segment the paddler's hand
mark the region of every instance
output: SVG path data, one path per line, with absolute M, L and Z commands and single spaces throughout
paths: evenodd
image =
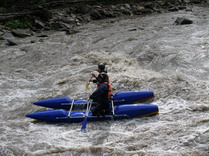
M 93 72 L 92 75 L 92 77 L 96 78 L 96 76 Z

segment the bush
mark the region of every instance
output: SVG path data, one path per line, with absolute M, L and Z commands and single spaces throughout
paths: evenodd
M 0 7 L 0 13 L 5 13 L 6 11 L 6 9 L 2 7 Z
M 13 6 L 21 6 L 30 5 L 39 4 L 43 4 L 48 2 L 48 0 L 0 0 L 0 6 L 8 8 L 11 8 Z
M 19 28 L 29 28 L 27 27 L 31 28 L 32 27 L 32 23 L 29 21 L 25 19 L 20 19 L 22 20 L 18 19 L 14 20 L 15 19 L 11 20 L 10 20 L 4 23 L 4 26 L 14 29 Z

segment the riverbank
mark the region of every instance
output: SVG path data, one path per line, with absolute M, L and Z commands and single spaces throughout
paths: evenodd
M 10 13 L 0 14 L 0 19 L 1 23 L 0 28 L 0 40 L 7 40 L 7 45 L 17 45 L 18 43 L 12 39 L 27 37 L 35 35 L 39 37 L 47 37 L 47 35 L 41 32 L 50 30 L 61 31 L 65 31 L 69 35 L 74 34 L 78 32 L 76 29 L 77 27 L 90 22 L 95 21 L 107 19 L 112 19 L 107 22 L 114 23 L 118 17 L 122 17 L 129 18 L 135 16 L 143 16 L 148 14 L 159 13 L 172 12 L 181 10 L 192 11 L 192 3 L 201 3 L 204 1 L 192 1 L 180 0 L 176 1 L 172 0 L 168 1 L 160 0 L 155 1 L 143 1 L 136 3 L 130 3 L 106 4 L 98 3 L 94 4 L 90 3 L 76 3 L 66 4 L 66 6 L 60 5 L 56 6 L 42 5 L 37 6 L 30 10 L 27 9 L 23 11 L 14 13 Z
M 51 7 L 47 7 L 43 5 L 38 6 L 32 9 L 14 13 L 10 13 L 0 14 L 0 19 L 1 23 L 0 30 L 0 35 L 2 35 L 6 32 L 12 32 L 13 29 L 27 29 L 27 31 L 21 35 L 16 35 L 16 32 L 11 34 L 18 37 L 23 37 L 32 35 L 36 32 L 47 30 L 52 30 L 65 31 L 68 33 L 72 33 L 72 30 L 76 27 L 89 22 L 92 21 L 110 18 L 114 19 L 115 18 L 125 16 L 129 16 L 142 15 L 154 13 L 160 13 L 172 11 L 176 11 L 184 9 L 188 9 L 188 3 L 181 1 L 159 1 L 151 2 L 149 1 L 147 2 L 132 3 L 130 4 L 126 3 L 122 4 L 92 4 L 76 3 L 72 5 L 66 5 L 65 7 L 61 6 L 55 8 L 55 6 Z

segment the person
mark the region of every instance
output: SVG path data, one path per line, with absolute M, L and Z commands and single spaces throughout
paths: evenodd
M 107 73 L 107 71 L 105 69 L 105 65 L 103 64 L 98 64 L 98 67 L 97 72 L 99 73 L 97 77 L 93 72 L 92 77 L 92 78 L 96 78 L 90 81 L 97 84 L 97 88 L 100 84 L 98 80 L 99 79 L 101 75 L 105 75 L 103 79 L 104 83 L 106 83 L 108 86 L 108 98 L 111 98 L 112 96 L 112 84 L 110 83 L 109 76 Z
M 109 81 L 109 76 L 107 75 L 107 71 L 105 71 L 105 65 L 103 64 L 99 64 L 98 67 L 97 72 L 99 73 L 97 77 L 95 74 L 92 74 L 92 77 L 94 77 L 93 83 L 97 83 L 97 88 L 92 94 L 90 97 L 91 100 L 92 98 L 94 102 L 97 102 L 97 106 L 93 109 L 92 114 L 98 116 L 103 115 L 110 113 L 109 107 L 110 99 L 112 96 L 112 86 Z
M 106 70 L 105 69 L 105 65 L 103 64 L 98 64 L 98 67 L 97 72 L 100 74 L 106 74 L 107 76 L 105 80 L 105 82 L 108 82 L 109 84 L 109 77 Z M 96 78 L 95 79 L 91 81 L 94 83 L 97 83 L 98 81 L 98 76 L 100 75 L 96 76 L 93 72 L 92 74 L 92 78 Z

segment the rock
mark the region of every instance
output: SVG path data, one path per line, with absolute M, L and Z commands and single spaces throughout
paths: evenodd
M 42 34 L 41 34 L 36 37 L 48 37 L 48 35 Z
M 16 42 L 9 39 L 7 39 L 8 45 L 13 46 L 18 44 Z
M 71 30 L 73 26 L 71 25 L 60 21 L 58 24 L 59 24 L 58 30 L 61 31 L 68 31 L 70 28 Z
M 44 24 L 44 23 L 37 19 L 36 18 L 35 23 L 37 28 L 46 28 Z
M 127 31 L 137 31 L 137 28 L 132 28 L 134 29 L 130 29 Z
M 0 31 L 0 36 L 4 35 L 4 32 L 2 31 Z
M 38 43 L 40 43 L 44 42 L 44 39 L 40 39 L 39 38 Z
M 154 3 L 150 2 L 146 2 L 148 3 L 145 3 L 144 8 L 147 9 L 152 9 L 152 11 L 154 7 Z
M 106 23 L 115 23 L 117 21 L 115 20 L 110 20 L 106 21 Z
M 71 29 L 73 30 L 68 30 L 67 29 L 66 34 L 70 35 L 78 33 L 80 31 L 75 30 Z
M 13 31 L 12 29 L 12 34 L 17 37 L 27 37 L 32 35 L 31 32 L 27 31 L 29 30 L 21 29 L 14 29 Z
M 165 1 L 160 0 L 162 1 L 157 1 L 156 3 L 161 6 L 165 5 Z
M 144 11 L 145 9 L 145 7 L 143 6 L 137 6 L 137 11 Z
M 112 18 L 116 16 L 114 14 L 113 11 L 110 11 L 106 9 L 103 9 L 99 10 L 100 14 L 106 17 L 109 17 Z
M 202 0 L 190 0 L 190 3 L 199 4 L 200 4 L 204 1 Z
M 91 20 L 91 16 L 88 14 L 86 14 L 82 16 L 83 20 L 83 21 L 88 22 L 92 21 Z
M 131 13 L 130 9 L 126 9 L 126 7 L 125 6 L 121 6 L 120 9 L 121 12 L 126 15 L 132 15 L 132 11 Z
M 2 25 L 0 25 L 0 30 L 3 31 L 7 28 L 6 27 Z
M 193 22 L 193 21 L 186 18 L 184 18 L 178 17 L 174 23 L 175 25 L 179 25 L 192 24 Z
M 125 7 L 129 9 L 131 9 L 131 8 L 130 4 L 126 4 L 128 3 L 124 4 Z
M 7 32 L 4 33 L 4 34 L 0 36 L 1 41 L 2 40 L 13 39 L 16 38 L 11 34 L 13 33 Z
M 92 19 L 97 20 L 102 19 L 102 16 L 98 10 L 94 9 L 95 10 L 92 10 L 90 14 L 92 18 Z
M 134 6 L 134 10 L 133 13 L 137 15 L 139 15 L 143 13 L 144 11 L 145 13 L 145 9 L 144 6 Z
M 167 10 L 171 12 L 178 11 L 178 8 L 176 7 L 172 7 L 174 8 L 170 8 Z
M 185 9 L 186 11 L 187 7 L 185 6 L 179 6 L 178 9 L 180 10 L 184 10 Z
M 75 12 L 83 14 L 85 14 L 89 13 L 91 9 L 90 8 L 88 5 L 79 5 L 75 8 Z

